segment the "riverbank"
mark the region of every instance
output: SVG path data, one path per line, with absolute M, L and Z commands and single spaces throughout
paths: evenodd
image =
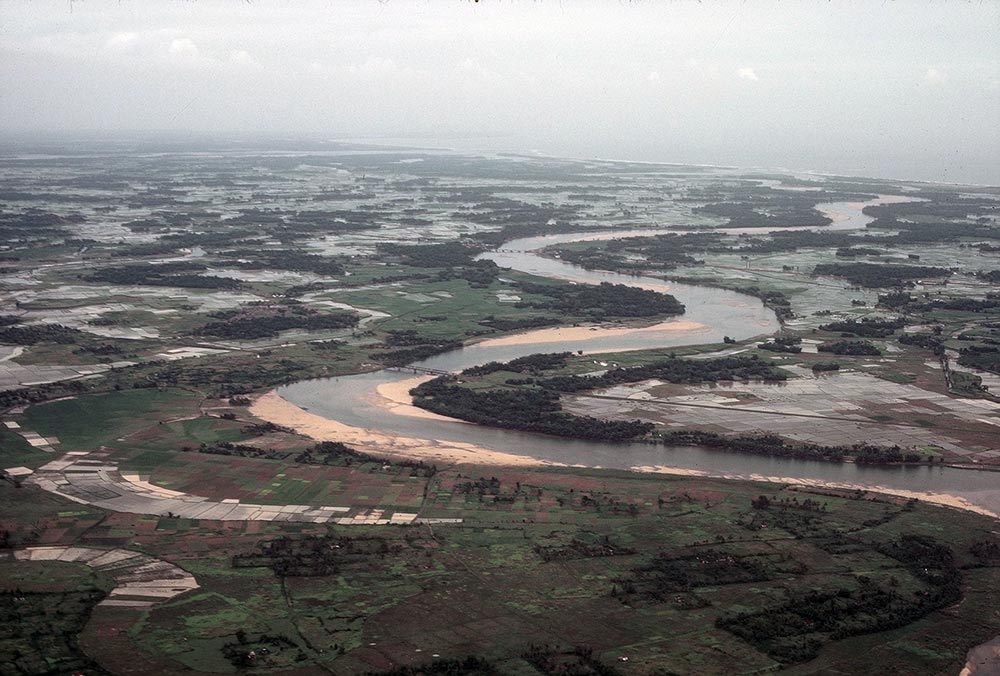
M 248 409 L 250 413 L 261 419 L 292 430 L 316 441 L 335 441 L 358 447 L 362 451 L 421 461 L 428 463 L 460 463 L 519 466 L 558 466 L 560 463 L 548 462 L 526 456 L 510 454 L 483 448 L 473 444 L 448 441 L 439 441 L 398 436 L 344 424 L 312 413 L 282 398 L 276 391 L 272 390 L 256 398 Z
M 365 451 L 386 456 L 433 463 L 458 463 L 501 466 L 568 466 L 563 464 L 525 456 L 491 450 L 474 444 L 397 436 L 340 423 L 309 412 L 282 398 L 275 390 L 255 398 L 248 411 L 260 419 L 285 427 L 317 441 L 336 441 L 356 446 Z M 879 485 L 866 485 L 806 478 L 757 474 L 717 473 L 702 470 L 655 465 L 637 465 L 630 467 L 631 471 L 744 481 L 756 481 L 816 488 L 855 490 L 916 499 L 932 504 L 958 509 L 998 519 L 1000 515 L 959 496 L 943 493 L 910 490 Z M 398 386 L 384 390 L 385 407 L 408 405 L 398 403 L 416 381 L 424 381 L 427 376 L 398 382 Z M 448 421 L 453 419 L 442 416 L 435 416 Z
M 975 504 L 964 498 L 948 494 L 922 491 L 915 491 L 877 485 L 865 485 L 790 477 L 761 475 L 757 474 L 717 474 L 687 469 L 681 469 L 664 466 L 634 466 L 632 470 L 637 472 L 706 477 L 739 481 L 760 481 L 813 488 L 859 491 L 889 495 L 910 499 L 914 499 L 933 504 L 967 511 L 1000 520 L 1000 514 Z

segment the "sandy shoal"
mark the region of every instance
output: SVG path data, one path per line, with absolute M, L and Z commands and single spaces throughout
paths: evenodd
M 706 325 L 687 320 L 673 320 L 646 327 L 593 327 L 589 326 L 569 327 L 557 327 L 536 330 L 526 333 L 487 339 L 473 344 L 470 349 L 562 342 L 614 337 L 624 337 L 630 335 L 658 332 L 691 332 L 707 329 Z M 621 349 L 600 348 L 601 353 L 626 351 Z
M 368 429 L 347 425 L 309 412 L 289 402 L 272 390 L 256 399 L 249 409 L 250 413 L 262 419 L 291 429 L 298 433 L 318 441 L 339 441 L 369 452 L 430 462 L 465 463 L 500 465 L 539 466 L 556 464 L 529 457 L 495 451 L 466 443 L 412 438 L 392 435 Z
M 389 412 L 393 415 L 464 424 L 473 424 L 466 421 L 438 414 L 413 405 L 409 391 L 419 385 L 434 379 L 435 375 L 424 375 L 396 382 L 384 383 L 376 387 L 376 396 L 372 402 L 376 407 Z
M 821 214 L 835 222 L 842 222 L 846 220 L 849 220 L 849 216 L 842 213 L 830 210 L 824 208 L 820 208 L 819 210 Z
M 755 474 L 715 474 L 694 470 L 679 469 L 666 466 L 634 466 L 631 470 L 643 472 L 673 474 L 745 481 L 763 481 L 808 487 L 853 490 L 884 494 L 907 498 L 915 498 L 925 502 L 964 510 L 999 519 L 1000 515 L 973 503 L 962 497 L 944 493 L 924 492 L 881 486 L 869 486 L 801 478 L 770 476 Z

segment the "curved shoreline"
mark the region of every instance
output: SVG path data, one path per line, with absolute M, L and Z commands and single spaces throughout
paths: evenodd
M 249 409 L 250 413 L 261 419 L 288 428 L 317 441 L 335 441 L 362 446 L 366 451 L 387 456 L 427 462 L 436 461 L 482 465 L 536 467 L 567 467 L 571 466 L 526 456 L 504 453 L 473 444 L 437 441 L 392 435 L 340 423 L 309 412 L 281 397 L 275 389 L 255 398 Z M 808 487 L 863 491 L 919 500 L 940 506 L 960 509 L 1000 520 L 1000 514 L 979 506 L 962 497 L 949 494 L 908 490 L 877 485 L 871 486 L 851 483 L 755 474 L 728 474 L 656 465 L 641 465 L 628 468 L 633 471 L 751 482 L 765 482 Z M 454 419 L 439 416 L 450 422 Z M 408 383 L 416 379 L 401 382 Z
M 376 397 L 373 397 L 373 405 L 392 414 L 422 419 L 465 424 L 473 424 L 466 421 L 438 414 L 414 405 L 408 391 L 435 378 L 435 375 L 422 375 L 404 380 L 380 384 L 376 389 Z
M 369 451 L 391 457 L 399 457 L 418 461 L 523 466 L 559 466 L 559 464 L 530 457 L 511 454 L 491 450 L 468 443 L 432 440 L 398 436 L 345 424 L 311 413 L 281 397 L 274 389 L 254 399 L 248 412 L 261 419 L 288 428 L 302 435 L 317 441 L 336 441 L 359 446 Z

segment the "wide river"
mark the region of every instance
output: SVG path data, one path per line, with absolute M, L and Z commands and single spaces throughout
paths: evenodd
M 970 504 L 1000 514 L 1000 473 L 935 466 L 875 467 L 744 455 L 689 446 L 677 447 L 637 443 L 619 444 L 578 441 L 444 420 L 395 414 L 376 392 L 379 387 L 413 378 L 412 374 L 389 371 L 299 382 L 279 389 L 278 394 L 287 401 L 332 421 L 394 437 L 463 443 L 487 450 L 569 465 L 623 469 L 657 467 L 718 477 L 794 481 L 954 496 Z M 552 330 L 531 331 L 511 339 L 488 340 L 416 363 L 421 367 L 452 372 L 494 360 L 503 361 L 538 352 L 570 351 L 605 352 L 721 342 L 726 335 L 740 340 L 771 333 L 780 328 L 774 314 L 756 298 L 714 288 L 669 283 L 653 278 L 589 270 L 536 254 L 538 250 L 557 243 L 679 231 L 675 229 L 581 233 L 527 238 L 509 242 L 498 251 L 482 254 L 502 267 L 551 278 L 594 284 L 605 281 L 670 292 L 686 305 L 684 317 L 657 325 L 653 330 L 633 331 L 577 330 L 553 343 Z M 831 203 L 820 208 L 838 219 L 830 228 L 851 229 L 863 227 L 870 219 L 861 213 L 861 203 Z

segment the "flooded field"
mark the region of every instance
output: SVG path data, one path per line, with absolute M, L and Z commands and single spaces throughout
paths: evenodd
M 865 373 L 851 372 L 816 375 L 804 368 L 784 367 L 797 377 L 781 383 L 748 382 L 701 386 L 680 386 L 650 381 L 593 392 L 593 396 L 567 397 L 566 410 L 604 418 L 645 419 L 667 428 L 705 429 L 725 433 L 769 433 L 822 445 L 862 444 L 877 439 L 881 444 L 921 448 L 935 447 L 969 460 L 988 461 L 1000 456 L 993 442 L 1000 433 L 1000 403 L 984 400 L 959 400 L 910 385 L 892 383 Z

